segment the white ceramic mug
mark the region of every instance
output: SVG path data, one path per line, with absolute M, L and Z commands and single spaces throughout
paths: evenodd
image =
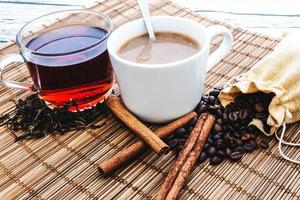
M 228 29 L 219 25 L 206 28 L 195 21 L 179 17 L 166 16 L 151 17 L 155 32 L 172 32 L 181 33 L 192 38 L 200 44 L 202 48 L 195 54 L 183 60 L 165 64 L 146 64 L 136 63 L 123 59 L 118 55 L 118 51 L 122 45 L 132 38 L 146 33 L 146 29 L 143 20 L 140 19 L 126 23 L 114 31 L 108 39 L 107 47 L 115 74 L 119 85 L 122 98 L 128 109 L 141 119 L 148 122 L 161 123 L 175 119 L 193 110 L 199 102 L 202 96 L 204 79 L 206 71 L 220 61 L 229 52 L 233 42 L 232 35 Z M 224 36 L 223 42 L 210 56 L 209 53 L 211 39 L 220 34 Z

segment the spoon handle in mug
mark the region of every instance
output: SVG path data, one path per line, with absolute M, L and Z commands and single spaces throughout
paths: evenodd
M 20 63 L 24 63 L 24 60 L 22 56 L 17 54 L 8 54 L 0 59 L 0 81 L 2 85 L 8 88 L 19 89 L 27 91 L 35 91 L 34 87 L 30 84 L 23 83 L 11 80 L 6 80 L 3 76 L 4 72 L 6 67 L 13 63 L 17 62 Z
M 138 4 L 144 20 L 149 36 L 150 40 L 154 40 L 156 39 L 153 28 L 152 23 L 150 17 L 149 7 L 148 4 L 147 0 L 137 0 Z

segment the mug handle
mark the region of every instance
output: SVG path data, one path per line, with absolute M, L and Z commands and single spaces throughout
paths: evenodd
M 231 33 L 226 27 L 218 25 L 216 25 L 208 27 L 208 33 L 210 41 L 215 37 L 218 35 L 222 34 L 223 36 L 223 40 L 221 44 L 214 52 L 209 55 L 207 67 L 207 71 L 211 69 L 213 66 L 219 62 L 229 53 L 233 43 L 233 38 Z
M 24 63 L 24 60 L 22 56 L 18 54 L 8 54 L 0 59 L 0 81 L 2 85 L 8 88 L 21 89 L 21 90 L 30 91 L 35 91 L 34 87 L 30 84 L 23 83 L 11 80 L 8 80 L 4 79 L 3 74 L 5 67 L 14 62 Z

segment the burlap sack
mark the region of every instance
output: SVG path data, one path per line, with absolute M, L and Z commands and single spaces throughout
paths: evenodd
M 221 92 L 219 98 L 223 106 L 224 106 L 233 101 L 236 96 L 241 93 L 252 93 L 260 91 L 267 93 L 273 92 L 275 94 L 269 106 L 269 115 L 267 123 L 272 126 L 270 134 L 274 134 L 279 127 L 283 125 L 296 122 L 300 120 L 300 43 L 299 34 L 292 34 L 283 39 L 273 52 L 260 61 L 249 71 L 234 80 L 235 82 Z M 287 142 L 280 141 L 285 144 L 291 144 Z M 292 143 L 294 147 L 299 145 L 297 144 Z M 261 130 L 260 125 L 256 124 Z

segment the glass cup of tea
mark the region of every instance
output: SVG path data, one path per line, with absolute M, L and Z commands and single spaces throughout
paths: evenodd
M 21 28 L 16 37 L 16 42 L 19 48 L 20 54 L 12 54 L 4 56 L 0 61 L 0 80 L 3 85 L 7 87 L 29 91 L 36 91 L 44 100 L 57 107 L 62 106 L 71 101 L 76 104 L 76 109 L 83 110 L 91 107 L 97 103 L 103 101 L 111 92 L 114 81 L 114 77 L 110 61 L 107 50 L 107 40 L 112 30 L 112 24 L 110 19 L 105 15 L 94 12 L 81 10 L 66 10 L 52 13 L 45 15 L 31 21 Z M 23 63 L 25 62 L 33 82 L 32 85 L 5 79 L 4 74 L 5 68 L 15 62 Z

